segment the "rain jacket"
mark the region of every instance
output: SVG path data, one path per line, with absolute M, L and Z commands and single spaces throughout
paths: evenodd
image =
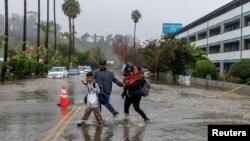
M 116 83 L 118 86 L 123 87 L 123 83 L 118 80 L 115 76 L 114 73 L 107 69 L 103 70 L 98 69 L 94 71 L 94 78 L 96 82 L 102 86 L 103 90 L 103 92 L 109 95 L 111 94 L 112 90 L 112 82 Z

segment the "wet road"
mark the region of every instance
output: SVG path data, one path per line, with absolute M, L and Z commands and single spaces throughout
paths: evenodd
M 59 98 L 61 85 L 65 83 L 71 104 L 80 100 L 83 96 L 83 87 L 80 82 L 83 76 L 77 77 L 70 77 L 66 79 L 38 79 L 21 81 L 2 85 L 0 85 L 0 140 L 17 141 L 39 141 L 47 138 L 61 141 L 76 141 L 91 140 L 95 141 L 108 140 L 141 141 L 182 140 L 207 141 L 207 124 L 250 124 L 250 97 L 236 94 L 224 94 L 220 92 L 199 88 L 165 85 L 160 83 L 156 84 L 152 84 L 151 94 L 146 98 L 141 101 L 141 107 L 151 120 L 149 123 L 145 123 L 139 115 L 134 110 L 132 106 L 130 109 L 131 113 L 129 122 L 123 121 L 123 101 L 120 95 L 122 89 L 114 85 L 113 93 L 111 98 L 111 102 L 120 113 L 118 119 L 114 120 L 109 112 L 103 107 L 103 116 L 106 122 L 103 126 L 99 126 L 93 123 L 95 120 L 93 115 L 91 115 L 90 122 L 86 125 L 79 128 L 75 126 L 75 121 L 81 118 L 83 114 L 83 105 L 80 106 L 79 111 L 74 111 L 77 105 L 72 105 L 67 108 L 60 108 L 56 105 Z M 72 116 L 66 120 L 62 121 L 68 115 Z

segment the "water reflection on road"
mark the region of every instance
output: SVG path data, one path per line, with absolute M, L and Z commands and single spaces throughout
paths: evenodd
M 69 125 L 59 138 L 60 141 L 74 141 L 91 140 L 95 141 L 110 140 L 138 141 L 143 140 L 149 141 L 156 140 L 192 140 L 203 141 L 207 140 L 207 124 L 250 124 L 250 115 L 249 111 L 250 107 L 250 97 L 236 94 L 224 94 L 216 90 L 210 90 L 201 88 L 177 86 L 173 85 L 166 85 L 166 81 L 151 81 L 152 85 L 151 94 L 141 101 L 141 107 L 150 118 L 151 122 L 146 124 L 131 106 L 130 121 L 123 121 L 123 101 L 120 95 L 123 90 L 114 85 L 114 89 L 111 98 L 111 103 L 120 111 L 120 115 L 118 119 L 114 120 L 109 112 L 104 107 L 102 112 L 104 120 L 106 121 L 104 125 L 97 125 L 93 123 L 95 120 L 93 114 L 90 118 L 90 124 L 77 128 L 74 122 L 82 117 L 84 108 L 76 113 L 76 117 L 70 121 L 66 121 Z M 38 79 L 21 81 L 0 85 L 0 140 L 31 141 L 40 140 L 48 134 L 48 130 L 52 128 L 72 110 L 76 106 L 74 103 L 82 99 L 84 91 L 81 83 L 82 75 L 65 79 Z M 61 108 L 57 106 L 62 84 L 66 85 L 67 91 L 71 106 L 65 108 Z

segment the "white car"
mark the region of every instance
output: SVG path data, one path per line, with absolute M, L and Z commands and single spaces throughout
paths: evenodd
M 48 71 L 47 79 L 48 78 L 64 78 L 68 77 L 68 72 L 66 68 L 67 67 L 52 67 L 52 69 Z
M 148 78 L 151 76 L 151 72 L 147 69 L 146 68 L 142 68 L 143 73 L 144 71 L 144 75 L 147 79 Z
M 78 66 L 79 73 L 82 74 L 86 74 L 87 72 L 91 72 L 92 70 L 90 66 Z
M 91 72 L 91 69 L 87 68 L 85 68 L 84 71 L 86 73 Z

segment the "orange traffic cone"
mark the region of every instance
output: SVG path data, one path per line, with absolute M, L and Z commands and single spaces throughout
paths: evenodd
M 58 105 L 62 107 L 67 107 L 68 105 L 68 98 L 66 92 L 66 87 L 63 85 L 62 84 L 61 91 L 60 100 Z

